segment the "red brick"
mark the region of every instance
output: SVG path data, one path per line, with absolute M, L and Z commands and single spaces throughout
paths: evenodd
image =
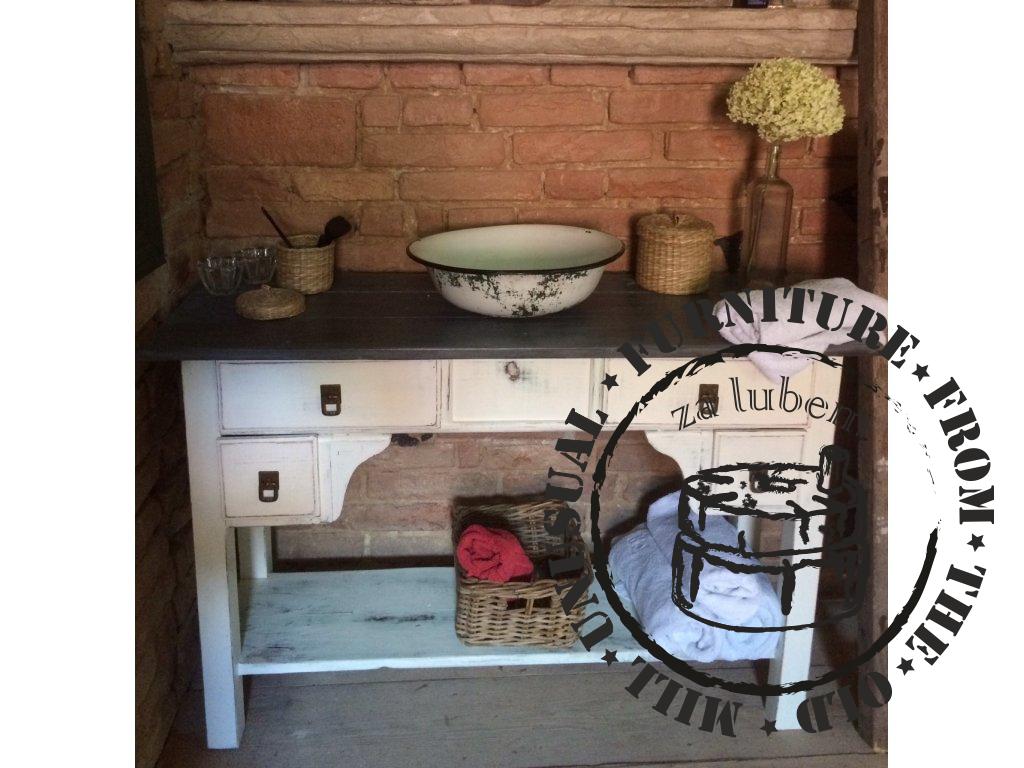
M 400 96 L 368 96 L 361 101 L 362 125 L 370 127 L 395 127 L 401 124 L 402 101 Z
M 437 436 L 411 446 L 405 446 L 393 444 L 382 452 L 365 463 L 368 470 L 386 470 L 433 469 L 450 468 L 455 465 L 456 448 L 455 441 L 446 436 Z
M 553 65 L 551 71 L 551 83 L 558 85 L 597 86 L 625 86 L 629 84 L 629 70 L 628 66 L 604 65 Z
M 451 557 L 453 550 L 450 531 L 418 531 L 412 532 L 402 531 L 400 532 L 374 532 L 367 535 L 367 556 L 383 558 L 402 558 Z
M 263 216 L 259 206 L 250 201 L 212 201 L 206 216 L 206 235 L 212 238 L 245 238 L 260 237 L 277 239 L 275 231 Z M 349 211 L 335 203 L 277 203 L 270 210 L 286 234 L 317 233 L 322 231 L 324 223 L 333 216 L 342 214 L 354 221 L 354 205 Z
M 399 188 L 401 197 L 407 200 L 529 200 L 540 198 L 541 176 L 539 172 L 523 171 L 448 171 L 436 172 L 405 173 L 401 176 Z
M 766 156 L 768 145 L 757 138 L 755 131 L 742 127 L 724 127 L 720 129 L 698 129 L 682 131 L 672 131 L 667 135 L 666 158 L 673 160 L 726 160 L 747 161 L 755 157 L 760 161 Z M 782 159 L 799 159 L 805 157 L 809 141 L 805 139 L 782 144 Z
M 852 158 L 857 156 L 858 146 L 858 132 L 856 119 L 848 119 L 841 130 L 836 134 L 826 137 L 818 137 L 813 140 L 813 156 L 825 158 Z
M 295 170 L 292 175 L 294 188 L 298 195 L 306 200 L 350 200 L 357 201 L 394 199 L 394 180 L 390 173 L 383 172 L 361 171 L 352 171 L 333 169 L 304 168 Z
M 352 271 L 420 271 L 422 267 L 408 258 L 406 250 L 408 240 L 402 237 L 368 236 L 357 235 L 340 239 L 336 253 L 336 260 L 338 269 Z
M 500 493 L 504 496 L 519 498 L 524 497 L 542 496 L 548 483 L 544 470 L 534 470 L 526 472 L 505 473 L 501 475 Z
M 319 526 L 315 528 L 305 527 L 279 527 L 275 533 L 275 553 L 281 560 L 324 559 L 349 559 L 362 557 L 365 551 L 364 544 L 366 537 L 363 533 L 331 527 Z
M 203 84 L 257 86 L 296 88 L 299 83 L 299 65 L 283 64 L 279 65 L 261 64 L 245 64 L 243 65 L 208 65 L 191 67 L 190 74 L 195 81 Z
M 600 162 L 622 160 L 643 160 L 651 157 L 653 144 L 651 133 L 644 131 L 566 131 L 560 132 L 526 133 L 516 134 L 513 139 L 514 156 L 518 163 L 531 164 L 543 164 L 565 162 Z
M 466 84 L 479 85 L 514 86 L 519 85 L 538 85 L 546 83 L 548 78 L 548 70 L 547 66 L 535 65 L 476 64 L 468 63 L 463 65 L 463 72 Z
M 790 242 L 787 255 L 787 268 L 794 277 L 811 276 L 856 277 L 856 263 L 856 243 L 854 238 L 813 242 Z
M 649 169 L 613 169 L 609 171 L 609 197 L 673 197 L 696 198 L 734 198 L 742 193 L 745 179 L 742 171 L 730 168 L 704 169 L 653 168 Z
M 189 116 L 184 108 L 181 81 L 176 78 L 155 78 L 147 82 L 151 113 L 154 118 L 175 118 Z
M 405 231 L 405 207 L 399 203 L 367 203 L 362 208 L 359 221 L 359 232 L 364 235 L 402 236 Z
M 289 174 L 285 170 L 277 168 L 236 167 L 216 166 L 208 169 L 206 173 L 207 190 L 211 200 L 249 200 L 273 202 L 290 200 L 292 196 L 289 190 L 290 182 Z
M 174 160 L 187 154 L 192 148 L 192 135 L 188 120 L 178 119 L 155 119 L 152 123 L 154 154 L 155 165 L 158 169 Z
M 375 88 L 383 80 L 383 69 L 380 64 L 370 63 L 347 63 L 327 65 L 310 65 L 308 69 L 310 85 L 328 88 L 345 88 L 364 89 Z
M 461 84 L 461 72 L 458 64 L 450 63 L 438 63 L 436 64 L 391 64 L 388 69 L 388 76 L 393 85 L 400 88 L 458 88 Z
M 555 199 L 580 200 L 592 200 L 602 197 L 604 184 L 604 173 L 600 171 L 568 170 L 550 170 L 545 173 L 545 194 L 549 197 Z
M 442 498 L 485 496 L 495 495 L 498 489 L 497 477 L 494 472 L 423 473 L 371 471 L 369 485 L 383 498 L 398 500 L 431 500 Z
M 505 138 L 497 134 L 380 134 L 364 136 L 362 153 L 363 163 L 368 166 L 423 167 L 450 167 L 499 166 L 505 161 Z
M 596 125 L 604 122 L 606 109 L 603 96 L 587 93 L 516 93 L 512 94 L 486 94 L 481 96 L 479 110 L 481 125 L 489 127 L 496 126 L 546 126 L 569 125 Z
M 419 205 L 414 206 L 416 225 L 416 233 L 421 237 L 441 232 L 445 230 L 444 219 L 444 209 L 439 206 L 433 205 Z
M 782 167 L 779 175 L 793 186 L 795 199 L 818 199 L 825 198 L 834 193 L 843 190 L 856 183 L 856 169 L 852 164 L 833 165 L 827 167 L 807 168 Z
M 232 94 L 208 94 L 204 101 L 207 148 L 214 157 L 228 163 L 264 165 L 349 165 L 355 158 L 355 110 L 351 101 L 336 99 L 256 96 Z
M 749 69 L 745 66 L 670 66 L 636 65 L 633 70 L 633 81 L 638 84 L 706 84 L 731 83 L 743 77 Z
M 195 203 L 192 193 L 191 180 L 191 170 L 188 158 L 182 158 L 162 168 L 157 174 L 157 186 L 159 205 L 160 210 L 165 213 L 172 210 Z
M 542 208 L 520 210 L 519 221 L 523 223 L 555 223 L 596 229 L 623 238 L 628 238 L 631 233 L 633 220 L 643 214 L 648 213 L 649 209 L 639 210 L 628 208 L 555 207 L 546 206 Z
M 383 501 L 375 503 L 364 503 L 346 504 L 340 522 L 340 528 L 361 531 L 371 531 L 450 530 L 451 508 L 449 503 L 434 501 L 400 504 Z
M 452 229 L 511 224 L 516 222 L 516 210 L 512 208 L 457 208 L 448 210 L 448 227 Z M 462 464 L 460 459 L 460 466 L 471 466 L 473 465 Z M 462 448 L 460 448 L 460 458 L 462 455 Z
M 725 89 L 692 86 L 668 90 L 634 90 L 612 92 L 610 102 L 610 118 L 612 122 L 624 124 L 655 123 L 706 123 L 726 120 L 725 107 Z
M 665 155 L 669 160 L 746 160 L 757 150 L 758 141 L 755 132 L 736 128 L 724 128 L 722 129 L 702 129 L 683 131 L 673 131 L 668 134 Z
M 408 98 L 405 103 L 403 117 L 405 124 L 413 126 L 446 125 L 467 125 L 471 123 L 473 114 L 472 100 L 466 96 L 430 95 L 432 96 L 412 97 Z
M 848 235 L 854 234 L 856 230 L 856 224 L 847 213 L 838 206 L 833 204 L 827 204 L 822 206 L 808 207 L 801 210 L 799 222 L 799 232 L 803 235 L 825 236 Z

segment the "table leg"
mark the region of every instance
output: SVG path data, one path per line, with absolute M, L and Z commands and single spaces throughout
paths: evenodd
M 769 682 L 774 685 L 806 680 L 810 671 L 814 628 L 783 632 L 775 656 L 769 667 Z M 816 615 L 819 568 L 804 569 L 799 588 L 795 593 L 789 615 L 784 617 L 784 623 L 788 626 L 797 626 L 813 622 Z M 800 728 L 796 715 L 796 710 L 806 697 L 805 692 L 769 699 L 767 707 L 767 718 L 776 720 L 776 727 L 780 730 Z M 816 549 L 822 546 L 823 534 L 817 526 L 810 526 L 807 543 L 803 541 L 798 534 L 798 526 L 792 522 L 785 522 L 783 529 L 783 549 Z M 803 557 L 794 556 L 793 563 L 799 562 Z
M 241 676 L 236 672 L 240 646 L 236 565 L 236 545 L 234 532 L 225 525 L 222 501 L 222 482 L 217 441 L 219 435 L 215 362 L 187 361 L 182 364 L 183 385 L 195 551 L 198 604 L 206 718 L 207 740 L 209 748 L 233 748 L 239 745 L 244 726 L 244 711 Z
M 266 579 L 273 571 L 271 531 L 270 526 L 253 526 L 236 529 L 240 578 L 252 579 Z

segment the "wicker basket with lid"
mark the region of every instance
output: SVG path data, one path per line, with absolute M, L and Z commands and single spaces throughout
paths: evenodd
M 715 231 L 709 222 L 687 213 L 656 213 L 642 217 L 637 226 L 639 244 L 637 257 L 636 280 L 641 287 L 659 293 L 678 295 L 700 293 L 707 289 L 710 279 L 712 254 L 714 249 Z
M 315 234 L 290 235 L 289 239 L 294 247 L 288 247 L 282 242 L 277 244 L 278 264 L 276 274 L 276 280 L 279 287 L 291 289 L 303 294 L 316 294 L 329 290 L 333 284 L 335 259 L 335 242 L 317 247 L 319 236 Z

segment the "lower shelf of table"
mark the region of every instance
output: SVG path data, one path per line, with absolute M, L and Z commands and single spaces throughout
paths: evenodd
M 386 668 L 426 668 L 585 663 L 600 663 L 605 647 L 617 649 L 621 660 L 631 660 L 638 655 L 651 658 L 617 621 L 613 636 L 589 652 L 579 643 L 566 650 L 506 647 L 466 646 L 459 641 L 454 632 L 455 576 L 450 567 L 428 567 L 357 571 L 271 574 L 267 579 L 241 581 L 239 588 L 242 644 L 238 673 L 243 674 L 267 674 L 363 670 Z M 606 605 L 602 590 L 594 588 L 599 603 L 595 608 L 615 619 L 614 612 Z

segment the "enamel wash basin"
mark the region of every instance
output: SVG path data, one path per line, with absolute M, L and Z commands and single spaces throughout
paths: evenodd
M 617 238 L 596 230 L 562 225 L 518 224 L 457 230 L 429 236 L 409 245 L 409 257 L 427 267 L 434 285 L 445 299 L 458 307 L 481 314 L 499 317 L 532 317 L 558 312 L 581 302 L 594 291 L 606 266 L 624 251 L 623 243 Z

